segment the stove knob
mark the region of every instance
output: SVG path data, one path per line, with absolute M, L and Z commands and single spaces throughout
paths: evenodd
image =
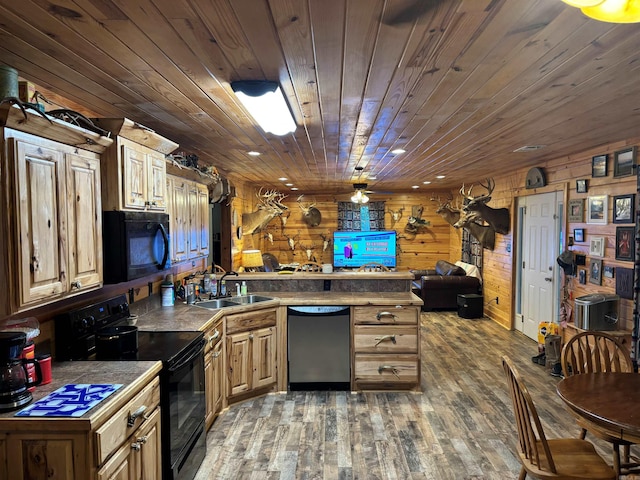
M 94 327 L 95 325 L 95 317 L 93 316 L 89 316 L 84 319 L 86 322 L 88 327 Z

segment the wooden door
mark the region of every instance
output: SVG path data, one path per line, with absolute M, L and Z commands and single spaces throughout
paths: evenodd
M 66 247 L 66 184 L 64 156 L 58 144 L 33 137 L 33 143 L 20 140 L 15 141 L 14 148 L 17 173 L 16 198 L 19 247 L 16 253 L 19 259 L 18 265 L 19 289 L 19 305 L 22 306 L 42 300 L 57 297 L 68 290 Z
M 197 218 L 197 229 L 199 249 L 199 256 L 209 256 L 210 235 L 209 218 L 210 218 L 209 209 L 209 197 L 208 186 L 199 184 L 197 186 L 198 197 Z
M 275 327 L 269 327 L 257 330 L 253 334 L 253 344 L 252 348 L 253 354 L 253 387 L 254 389 L 269 385 L 276 382 L 276 344 Z
M 166 166 L 164 157 L 160 154 L 156 153 L 151 153 L 147 155 L 148 170 L 147 185 L 148 190 L 147 195 L 148 209 L 152 211 L 165 211 L 166 207 Z
M 199 208 L 198 203 L 199 197 L 197 184 L 193 183 L 188 183 L 188 217 L 189 221 L 188 234 L 188 258 L 195 258 L 199 256 L 200 248 L 200 238 L 198 221 L 199 215 Z
M 252 373 L 251 368 L 252 359 L 251 342 L 252 332 L 243 332 L 227 336 L 227 391 L 230 396 L 249 391 L 252 389 Z
M 146 158 L 145 153 L 135 148 L 135 144 L 129 142 L 125 144 L 123 140 L 122 151 L 122 156 L 124 176 L 123 180 L 124 196 L 124 208 L 140 210 L 145 210 L 147 199 L 147 183 Z
M 71 292 L 82 290 L 101 285 L 103 278 L 102 219 L 100 176 L 100 162 L 97 156 L 88 152 L 77 152 L 67 154 L 68 232 L 69 256 L 69 287 Z

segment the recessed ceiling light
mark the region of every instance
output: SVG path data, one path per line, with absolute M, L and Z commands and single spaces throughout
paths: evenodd
M 283 182 L 288 180 L 288 178 L 284 177 L 280 177 L 278 180 Z
M 437 174 L 436 179 L 444 179 L 445 177 L 445 175 L 438 175 Z
M 256 151 L 250 151 L 249 150 L 248 155 L 253 156 L 257 156 L 261 155 L 261 153 Z
M 292 187 L 291 190 L 293 191 L 297 191 L 298 189 L 298 187 Z
M 395 155 L 400 154 L 406 153 L 406 150 L 401 148 L 398 148 L 391 151 L 391 153 Z
M 431 181 L 424 181 L 423 184 L 426 185 L 431 184 Z
M 418 189 L 420 187 L 418 185 L 414 185 L 410 188 L 414 189 Z
M 291 187 L 295 184 L 291 183 L 286 183 L 285 186 L 290 187 Z

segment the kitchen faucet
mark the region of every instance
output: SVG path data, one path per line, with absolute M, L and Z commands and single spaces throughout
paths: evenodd
M 231 275 L 238 276 L 238 273 L 234 271 L 228 271 L 230 272 L 225 272 L 220 279 L 218 283 L 218 286 L 215 298 L 220 298 L 221 296 L 221 290 L 222 282 L 227 276 Z M 227 291 L 224 296 L 231 296 L 231 295 L 228 290 Z

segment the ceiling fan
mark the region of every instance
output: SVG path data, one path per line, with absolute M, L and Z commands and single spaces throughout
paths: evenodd
M 405 6 L 397 9 L 396 11 L 390 13 L 390 15 L 382 20 L 384 24 L 392 26 L 412 22 L 429 12 L 429 11 L 445 1 L 446 0 L 407 0 Z

